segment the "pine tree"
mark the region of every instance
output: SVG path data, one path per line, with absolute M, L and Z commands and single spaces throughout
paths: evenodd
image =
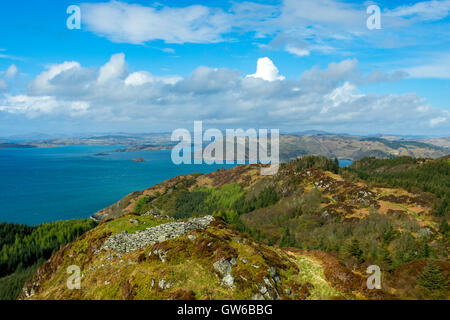
M 364 261 L 362 257 L 363 251 L 361 250 L 359 240 L 355 238 L 353 238 L 349 244 L 347 248 L 347 250 L 348 254 L 354 257 L 360 262 Z
M 383 248 L 382 255 L 382 260 L 385 264 L 387 268 L 388 272 L 394 271 L 393 270 L 393 262 L 389 251 L 387 248 Z
M 448 283 L 444 276 L 440 267 L 433 261 L 429 261 L 427 265 L 419 276 L 417 280 L 418 287 L 426 294 L 426 296 L 432 299 L 439 299 L 445 297 L 445 291 L 447 288 Z
M 334 158 L 333 165 L 333 172 L 336 174 L 340 173 L 339 172 L 339 162 L 337 158 Z
M 427 241 L 424 241 L 421 246 L 419 256 L 423 258 L 428 258 L 430 255 L 430 248 Z
M 284 232 L 281 238 L 279 246 L 282 247 L 289 247 L 294 245 L 294 242 L 292 237 L 290 234 L 289 228 L 285 227 L 284 230 Z
M 443 217 L 439 226 L 439 230 L 442 234 L 447 235 L 449 232 L 450 231 L 450 227 L 446 218 L 444 217 Z

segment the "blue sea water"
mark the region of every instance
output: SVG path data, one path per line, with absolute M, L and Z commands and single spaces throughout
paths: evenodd
M 109 152 L 121 146 L 68 146 L 70 147 L 24 149 L 0 149 L 0 222 L 13 222 L 34 225 L 46 222 L 79 218 L 87 218 L 97 211 L 114 203 L 131 192 L 144 189 L 178 175 L 196 172 L 205 173 L 213 171 L 222 167 L 229 168 L 233 165 L 176 165 L 171 162 L 171 150 L 159 151 L 144 151 L 117 153 L 109 153 L 105 156 L 94 156 L 101 152 Z M 140 156 L 147 161 L 139 163 L 131 160 Z
M 339 162 L 339 166 L 342 167 L 346 167 L 350 166 L 353 162 L 352 160 L 348 159 L 340 159 L 338 160 Z

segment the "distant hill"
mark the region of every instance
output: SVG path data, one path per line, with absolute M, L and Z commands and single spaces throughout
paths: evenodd
M 280 160 L 285 162 L 306 155 L 318 155 L 333 158 L 356 160 L 366 157 L 389 158 L 401 156 L 407 156 L 433 159 L 444 156 L 450 153 L 450 149 L 447 138 L 423 140 L 400 139 L 376 137 L 368 137 L 330 134 L 318 131 L 309 131 L 296 134 L 286 134 L 280 135 Z M 124 134 L 100 135 L 82 138 L 60 139 L 55 139 L 18 143 L 14 145 L 21 146 L 48 147 L 56 147 L 72 145 L 122 145 L 127 146 L 117 151 L 137 151 L 168 150 L 175 144 L 170 139 L 170 134 L 164 133 L 162 134 L 144 134 L 140 135 Z
M 435 145 L 441 147 L 450 148 L 450 137 L 446 137 L 444 138 L 433 138 L 423 139 L 422 141 L 429 144 Z
M 4 143 L 0 142 L 0 149 L 17 148 L 35 148 L 35 146 L 34 145 L 26 144 L 10 143 L 6 142 Z
M 326 134 L 325 135 L 308 135 L 299 137 L 294 135 L 282 135 L 280 138 L 280 155 L 282 159 L 286 161 L 304 155 L 319 155 L 331 158 L 358 160 L 365 157 L 372 156 L 379 158 L 389 158 L 401 156 L 406 156 L 426 158 L 437 158 L 448 154 L 450 150 L 442 147 L 418 141 L 395 141 L 372 137 L 343 136 Z

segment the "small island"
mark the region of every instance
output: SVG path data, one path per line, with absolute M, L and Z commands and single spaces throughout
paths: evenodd
M 138 157 L 140 158 L 136 158 L 131 161 L 135 162 L 145 162 L 145 159 Z

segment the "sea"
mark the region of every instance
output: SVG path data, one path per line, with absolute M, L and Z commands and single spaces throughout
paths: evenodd
M 53 148 L 10 149 L 0 149 L 0 222 L 11 222 L 32 225 L 61 220 L 88 218 L 97 211 L 114 203 L 133 191 L 145 189 L 178 175 L 182 175 L 196 172 L 201 173 L 208 173 L 222 168 L 230 168 L 234 165 L 194 165 L 175 165 L 171 159 L 171 150 L 120 152 L 111 152 L 124 146 L 68 146 Z M 143 158 L 146 162 L 133 162 L 137 158 Z M 342 161 L 341 166 L 349 165 L 348 161 Z

